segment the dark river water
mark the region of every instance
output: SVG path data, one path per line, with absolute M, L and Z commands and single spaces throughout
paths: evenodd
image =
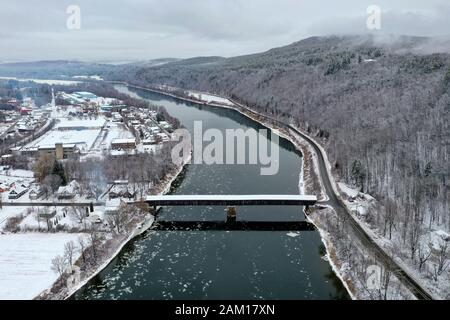
M 117 258 L 103 271 L 72 297 L 76 299 L 349 299 L 348 295 L 338 278 L 334 275 L 328 262 L 323 259 L 324 249 L 317 231 L 288 232 L 246 231 L 154 231 L 150 230 L 127 245 Z M 279 173 L 272 176 L 261 176 L 259 165 L 219 165 L 189 164 L 173 185 L 171 193 L 176 194 L 299 194 L 298 184 L 301 165 L 301 156 L 288 141 L 280 138 Z M 181 102 L 171 98 L 141 90 L 128 89 L 122 86 L 116 86 L 120 91 L 130 93 L 165 107 L 171 115 L 176 116 L 187 129 L 192 130 L 194 121 L 202 120 L 203 129 L 214 128 L 220 129 L 253 128 L 257 130 L 264 127 L 234 111 Z M 237 207 L 238 220 L 267 221 L 300 221 L 305 219 L 301 207 L 266 206 L 262 207 Z M 225 220 L 224 207 L 170 207 L 162 210 L 158 218 L 164 220 Z

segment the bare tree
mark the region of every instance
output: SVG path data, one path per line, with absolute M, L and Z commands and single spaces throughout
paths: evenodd
M 74 242 L 72 241 L 70 241 L 66 243 L 64 249 L 64 256 L 67 261 L 70 268 L 72 267 L 73 259 L 76 252 L 76 247 Z
M 40 220 L 40 217 L 44 217 L 47 227 L 47 231 L 50 232 L 53 227 L 53 225 L 51 219 L 50 209 L 48 207 L 44 207 L 40 213 L 38 208 L 38 214 L 37 212 L 38 218 L 36 219 Z M 40 226 L 39 227 L 40 229 Z
M 42 182 L 42 185 L 45 191 L 46 197 L 47 199 L 49 194 L 54 194 L 57 190 L 61 184 L 62 180 L 61 179 L 58 175 L 50 174 L 45 177 Z
M 389 239 L 393 238 L 392 237 L 392 230 L 394 226 L 395 228 L 395 219 L 397 210 L 397 206 L 395 202 L 391 199 L 387 199 L 386 202 L 385 211 L 385 215 L 383 232 L 383 236 L 385 236 L 388 231 L 389 235 Z
M 110 214 L 107 219 L 108 223 L 108 224 L 112 230 L 116 229 L 117 233 L 121 233 L 129 220 L 129 216 L 128 211 L 126 207 L 126 205 L 121 205 L 116 213 Z
M 86 263 L 86 256 L 85 251 L 87 247 L 87 243 L 86 243 L 84 238 L 81 236 L 79 236 L 77 240 L 78 240 L 79 251 L 81 254 L 83 262 L 83 264 Z
M 65 273 L 66 267 L 66 260 L 63 256 L 57 255 L 56 257 L 52 259 L 52 264 L 51 268 L 54 272 L 59 274 L 61 276 Z
M 411 257 L 414 261 L 415 256 L 419 243 L 422 230 L 421 226 L 421 222 L 418 219 L 416 215 L 415 216 L 410 227 L 409 238 L 409 242 Z
M 432 251 L 430 250 L 427 251 L 424 247 L 424 245 L 423 244 L 419 244 L 418 250 L 419 266 L 419 272 L 421 272 L 424 265 L 429 259 L 431 257 Z
M 70 215 L 75 219 L 76 219 L 79 224 L 83 224 L 83 223 L 87 217 L 85 209 L 83 207 L 73 206 L 72 206 L 70 210 Z
M 91 246 L 92 252 L 93 263 L 96 264 L 98 260 L 98 251 L 100 243 L 100 236 L 97 228 L 95 225 L 91 225 L 91 226 L 88 231 L 89 239 L 88 237 L 90 248 Z
M 391 270 L 387 267 L 384 267 L 382 272 L 380 293 L 382 294 L 380 296 L 385 300 L 387 300 L 388 296 L 388 291 L 391 279 L 392 274 Z
M 448 268 L 449 264 L 447 262 L 449 254 L 448 255 L 449 242 L 442 239 L 439 246 L 439 250 L 437 254 L 437 271 L 438 275 L 440 275 Z
M 98 201 L 99 197 L 102 195 L 103 191 L 100 186 L 96 183 L 91 183 L 89 188 L 92 193 L 97 201 Z

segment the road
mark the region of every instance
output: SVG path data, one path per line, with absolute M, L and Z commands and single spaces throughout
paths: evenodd
M 236 109 L 240 109 L 243 114 L 250 114 L 276 124 L 279 127 L 288 131 L 293 131 L 311 145 L 317 155 L 319 166 L 319 173 L 329 200 L 326 202 L 333 207 L 337 213 L 349 223 L 350 229 L 357 238 L 370 252 L 378 261 L 388 267 L 396 276 L 414 295 L 417 299 L 426 300 L 431 300 L 434 298 L 411 276 L 371 238 L 355 219 L 348 210 L 333 188 L 322 150 L 314 140 L 293 126 L 284 123 L 271 117 L 255 112 L 238 102 L 228 98 L 231 101 L 236 105 Z M 133 88 L 155 92 L 183 100 L 188 100 L 177 96 L 172 93 L 167 93 L 160 90 L 133 85 L 123 82 L 112 82 L 122 84 Z M 217 105 L 212 105 L 215 107 L 221 107 Z M 229 108 L 227 105 L 222 107 Z

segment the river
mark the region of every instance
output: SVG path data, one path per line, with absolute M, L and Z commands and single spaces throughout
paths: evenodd
M 305 231 L 297 233 L 257 231 L 154 231 L 150 230 L 128 244 L 112 263 L 71 298 L 78 299 L 349 299 L 348 294 L 339 279 L 334 275 L 328 262 L 322 258 L 324 250 L 318 231 Z M 187 166 L 172 186 L 171 194 L 299 194 L 298 182 L 302 157 L 287 140 L 280 138 L 279 172 L 272 176 L 261 176 L 259 165 L 218 165 L 192 164 Z M 203 129 L 216 128 L 221 130 L 241 128 L 245 130 L 252 128 L 257 130 L 264 127 L 235 111 L 180 101 L 172 98 L 142 90 L 129 89 L 123 86 L 115 86 L 119 90 L 163 106 L 188 129 L 192 130 L 194 121 L 202 120 Z M 294 221 L 305 220 L 301 207 L 237 207 L 238 220 L 273 221 Z M 158 219 L 187 220 L 224 220 L 225 216 L 224 207 L 173 207 L 162 209 Z

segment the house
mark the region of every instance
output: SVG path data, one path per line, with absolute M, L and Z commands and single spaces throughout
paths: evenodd
M 150 126 L 148 130 L 153 134 L 156 134 L 161 132 L 161 129 L 160 128 L 156 126 L 152 126 L 151 128 Z
M 1 164 L 3 165 L 7 164 L 11 164 L 13 161 L 13 155 L 11 154 L 6 154 L 1 156 Z
M 36 200 L 43 196 L 45 192 L 44 189 L 39 186 L 33 186 L 30 191 L 29 196 L 30 200 Z
M 132 199 L 136 198 L 135 197 L 136 192 L 131 192 L 128 190 L 127 190 L 123 192 L 121 196 L 123 198 Z
M 119 199 L 110 199 L 112 200 L 107 200 L 105 206 L 105 212 L 104 210 L 105 215 L 109 215 L 118 213 L 121 205 L 122 205 L 123 202 Z
M 144 146 L 149 145 L 153 145 L 157 143 L 156 139 L 152 136 L 150 137 L 149 138 L 142 141 L 142 142 Z
M 159 133 L 155 136 L 157 136 L 157 140 L 159 140 L 165 142 L 170 141 L 170 137 L 165 133 Z
M 18 186 L 9 192 L 8 197 L 10 199 L 18 199 L 26 193 L 29 189 L 26 188 L 22 186 Z
M 41 155 L 46 154 L 48 154 L 55 155 L 57 160 L 65 159 L 78 154 L 79 150 L 76 144 L 71 144 L 55 143 L 55 145 L 53 146 L 40 146 L 38 150 Z
M 110 199 L 123 198 L 132 199 L 134 198 L 136 193 L 129 190 L 126 184 L 115 184 L 110 190 L 108 194 Z
M 79 184 L 74 180 L 73 180 L 66 186 L 62 186 L 58 188 L 57 195 L 58 199 L 73 199 L 76 195 L 79 190 Z
M 31 113 L 32 111 L 33 110 L 25 107 L 23 107 L 20 109 L 20 113 L 23 115 L 27 115 Z
M 111 148 L 116 150 L 127 149 L 135 149 L 136 147 L 136 140 L 135 138 L 132 138 L 128 139 L 114 139 L 111 143 Z
M 161 127 L 167 130 L 168 130 L 172 129 L 172 125 L 166 121 L 160 121 L 159 124 Z

